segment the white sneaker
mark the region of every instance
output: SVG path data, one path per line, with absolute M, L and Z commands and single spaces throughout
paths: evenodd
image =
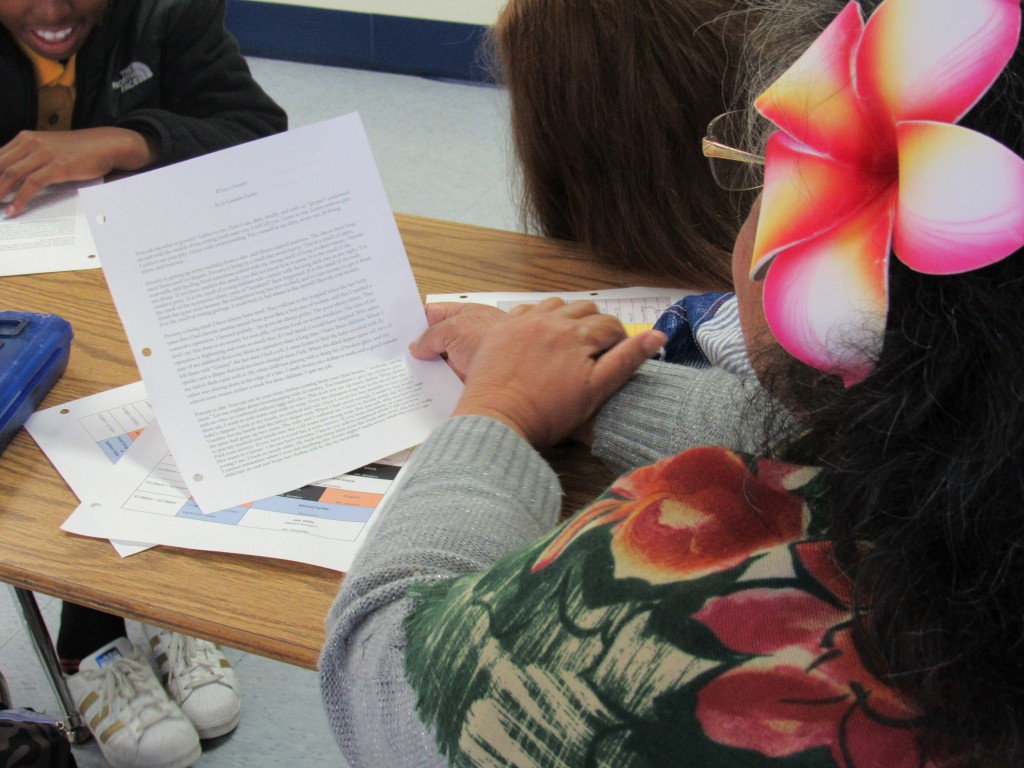
M 236 674 L 217 645 L 211 642 L 154 627 L 142 625 L 155 657 L 162 681 L 168 692 L 192 722 L 202 739 L 216 738 L 236 729 L 240 719 L 241 696 Z
M 177 705 L 170 700 L 141 649 L 135 648 L 127 638 L 122 637 L 104 646 L 81 662 L 78 673 L 69 677 L 67 683 L 76 706 L 95 737 L 106 760 L 115 768 L 185 768 L 194 764 L 201 756 L 201 747 L 196 730 Z

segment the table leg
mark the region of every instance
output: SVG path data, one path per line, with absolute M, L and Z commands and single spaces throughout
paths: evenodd
M 46 627 L 33 593 L 29 590 L 17 587 L 12 587 L 20 607 L 23 620 L 38 658 L 49 678 L 52 687 L 59 700 L 65 716 L 61 724 L 71 743 L 80 743 L 88 740 L 90 736 L 88 729 L 84 724 L 70 693 L 56 654 L 51 637 Z

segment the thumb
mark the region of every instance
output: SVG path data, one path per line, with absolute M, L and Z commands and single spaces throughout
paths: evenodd
M 451 323 L 447 321 L 455 317 L 469 305 L 457 302 L 439 302 L 425 305 L 425 312 L 429 328 L 419 338 L 410 343 L 409 350 L 413 357 L 420 359 L 432 359 L 442 355 L 446 352 L 453 329 Z
M 409 348 L 410 353 L 415 359 L 428 360 L 444 355 L 447 349 L 449 341 L 447 330 L 451 327 L 445 323 L 437 326 L 431 326 L 417 339 L 410 343 Z
M 429 327 L 434 325 L 459 314 L 463 311 L 473 306 L 472 304 L 463 302 L 433 302 L 424 305 L 425 313 Z

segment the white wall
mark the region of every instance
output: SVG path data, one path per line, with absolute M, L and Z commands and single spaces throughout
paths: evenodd
M 322 8 L 336 10 L 389 15 L 404 17 L 489 26 L 496 21 L 499 11 L 505 4 L 507 0 L 255 0 L 261 2 L 272 2 L 283 4 Z

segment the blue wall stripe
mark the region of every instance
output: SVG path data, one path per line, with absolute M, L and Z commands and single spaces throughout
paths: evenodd
M 244 54 L 267 58 L 481 82 L 490 82 L 489 73 L 481 60 L 479 49 L 488 28 L 477 25 L 416 19 L 244 0 L 227 0 L 227 27 L 238 41 Z

